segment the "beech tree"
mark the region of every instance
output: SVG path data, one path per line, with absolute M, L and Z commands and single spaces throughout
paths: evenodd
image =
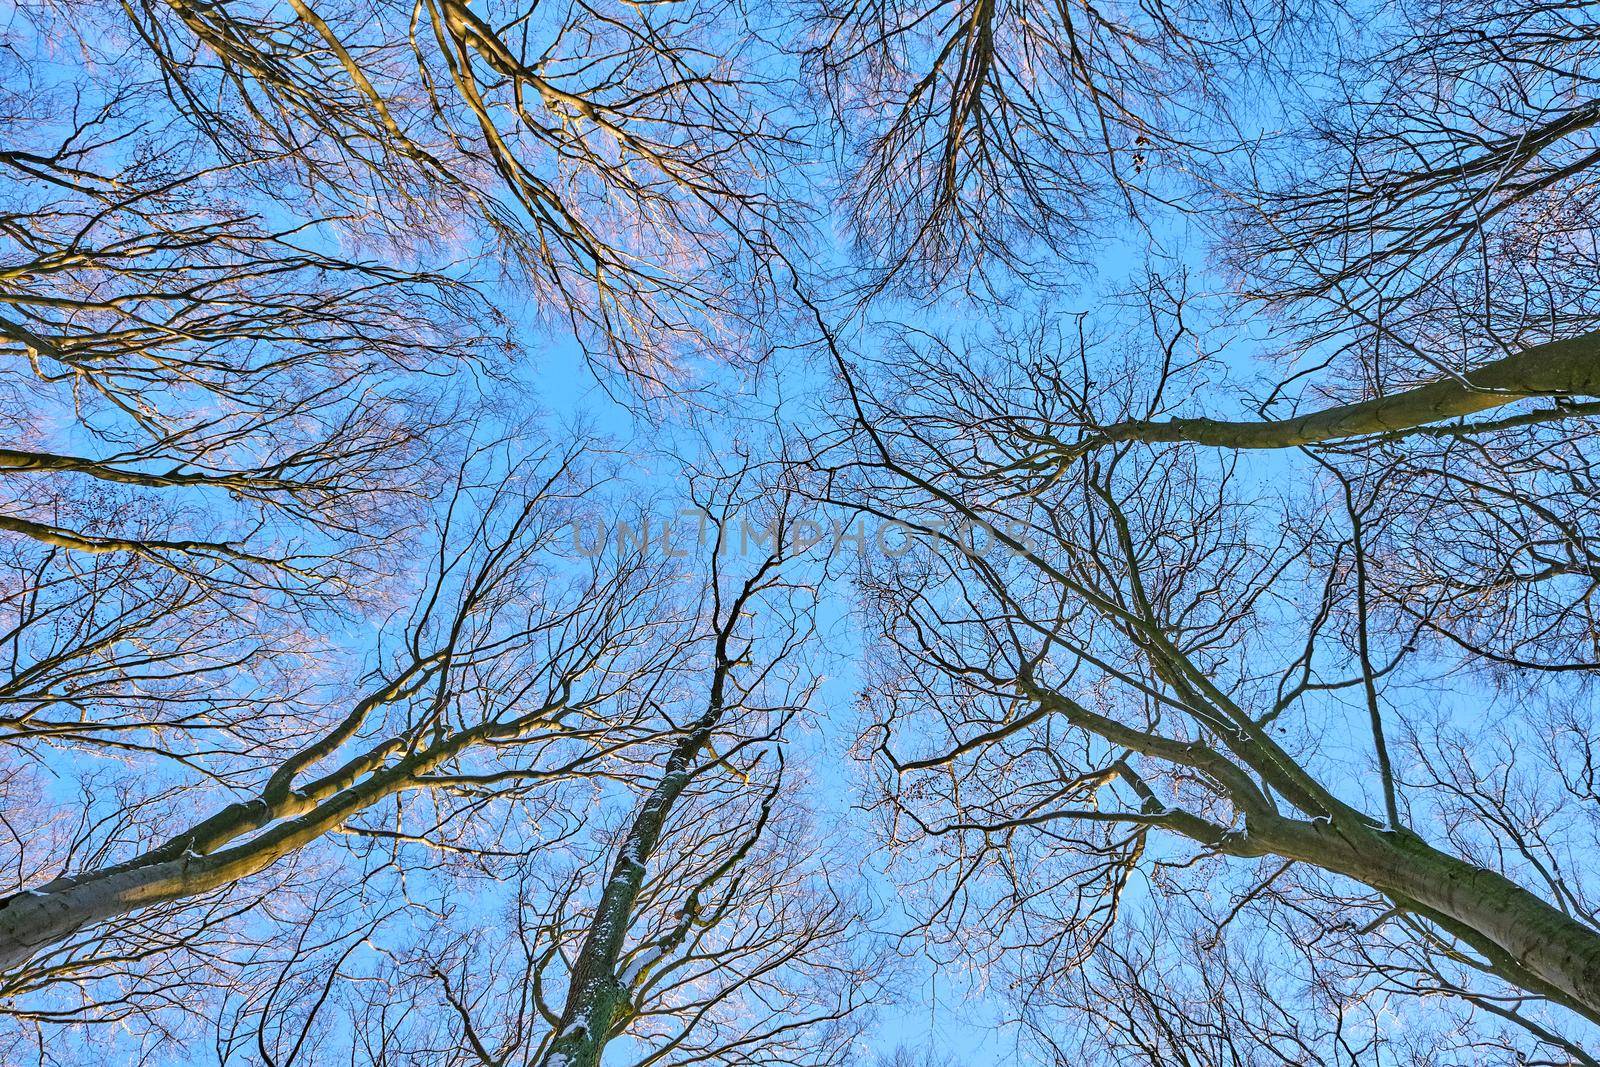
M 1004 1010 L 1021 1054 L 1045 1063 L 1594 1063 L 1600 1052 L 1593 674 L 1600 666 L 1595 417 L 1600 414 L 1595 19 L 1587 3 L 1153 3 L 501 0 L 27 0 L 0 29 L 0 1028 L 5 1060 L 146 1062 L 605 1065 L 935 1061 L 948 1050 L 870 1029 L 873 1011 L 919 994 L 879 938 Z
M 157 791 L 143 801 L 123 796 L 108 825 L 91 828 L 69 854 L 50 857 L 57 874 L 4 898 L 4 962 L 14 992 L 57 980 L 93 962 L 120 934 L 115 923 L 132 913 L 171 904 L 180 917 L 184 901 L 249 878 L 406 790 L 432 790 L 516 794 L 519 776 L 560 779 L 582 775 L 591 762 L 650 726 L 619 713 L 607 726 L 589 722 L 637 676 L 671 660 L 666 648 L 649 649 L 645 636 L 674 617 L 654 614 L 657 577 L 635 558 L 588 575 L 564 575 L 541 557 L 562 534 L 561 509 L 583 488 L 570 453 L 540 471 L 502 470 L 506 485 L 485 495 L 466 482 L 459 486 L 413 609 L 396 611 L 395 632 L 384 636 L 377 663 L 361 684 L 335 684 L 318 705 L 305 706 L 309 692 L 262 693 L 258 686 L 229 684 L 227 661 L 201 664 L 221 682 L 187 694 L 198 732 L 229 719 L 255 719 L 242 752 L 170 753 L 182 765 L 220 764 L 211 776 L 241 798 L 199 810 L 177 829 L 170 798 Z M 167 728 L 161 720 L 126 725 L 155 744 Z M 597 753 L 572 752 L 541 767 L 539 753 L 575 744 Z M 115 737 L 114 724 L 90 723 L 84 734 Z M 292 705 L 293 717 L 271 711 L 276 700 Z
M 796 139 L 761 59 L 773 55 L 753 31 L 759 25 L 736 3 L 675 4 L 661 11 L 622 3 L 513 4 L 482 10 L 452 0 L 424 5 L 312 5 L 149 3 L 107 11 L 135 37 L 187 119 L 229 162 L 271 155 L 290 162 L 282 176 L 366 229 L 408 243 L 425 234 L 462 228 L 487 243 L 520 284 L 532 285 L 545 313 L 632 374 L 665 385 L 685 342 L 708 343 L 718 335 L 718 320 L 741 314 L 761 289 L 765 272 L 792 225 L 781 186 L 761 179 L 781 173 Z
M 378 1054 L 419 1055 L 438 1033 L 385 1023 L 399 1000 L 447 1008 L 455 1052 L 470 1062 L 596 1063 L 609 1039 L 626 1032 L 655 1043 L 651 1061 L 738 1059 L 753 1050 L 794 1063 L 836 1062 L 854 1036 L 878 970 L 849 879 L 831 883 L 828 843 L 806 824 L 803 801 L 783 779 L 782 741 L 795 716 L 807 713 L 816 678 L 807 668 L 813 586 L 789 579 L 784 541 L 750 564 L 729 552 L 731 504 L 716 494 L 697 499 L 709 517 L 704 583 L 635 543 L 563 560 L 586 489 L 582 443 L 538 468 L 494 467 L 491 485 L 461 482 L 412 608 L 399 611 L 361 685 L 336 685 L 321 707 L 301 710 L 309 735 L 258 741 L 252 762 L 218 781 L 240 799 L 208 805 L 197 796 L 123 791 L 88 808 L 103 820 L 44 863 L 49 875 L 1 903 L 12 1022 L 43 1036 L 59 1023 L 103 1013 L 157 1033 L 177 1026 L 160 1007 L 173 959 L 209 960 L 217 991 L 196 982 L 190 1014 L 215 1005 L 269 1061 L 342 1045 L 340 1017 Z M 506 878 L 521 887 L 501 926 L 476 910 L 434 912 L 452 892 L 486 892 Z M 583 846 L 613 789 L 638 798 L 598 852 Z M 498 969 L 454 968 L 518 942 L 528 955 L 519 985 Z M 350 870 L 313 874 L 339 838 L 351 841 Z M 359 945 L 377 942 L 378 959 L 353 960 Z M 376 981 L 389 992 L 369 1001 L 362 984 Z M 310 1002 L 289 989 L 318 988 Z M 423 931 L 406 937 L 407 914 Z
M 1082 262 L 1104 236 L 1101 224 L 1170 194 L 1170 161 L 1198 149 L 1192 109 L 1218 104 L 1216 95 L 1251 75 L 1245 56 L 1267 48 L 1297 21 L 1290 5 L 1273 2 L 1170 7 L 1126 5 L 1111 11 L 1090 3 L 1061 3 L 1042 8 L 1001 0 L 895 3 L 826 0 L 802 7 L 811 27 L 802 55 L 849 145 L 840 187 L 862 264 L 876 286 L 900 280 L 908 290 L 924 294 L 1018 274 L 1043 283 L 1061 276 L 1061 261 Z
M 1214 155 L 1163 153 L 1159 165 L 1191 168 L 1189 192 L 1171 199 L 1227 270 L 1220 278 L 1160 248 L 1152 272 L 1095 308 L 1028 321 L 997 307 L 961 329 L 958 316 L 903 316 L 877 333 L 827 330 L 857 446 L 828 467 L 827 499 L 915 533 L 903 554 L 865 567 L 863 608 L 878 628 L 862 747 L 885 840 L 902 851 L 902 884 L 919 895 L 925 937 L 976 955 L 1003 975 L 1025 1026 L 1063 1063 L 1090 1044 L 1111 1062 L 1439 1061 L 1453 1053 L 1507 1062 L 1593 1062 L 1596 924 L 1587 861 L 1595 842 L 1585 707 L 1595 658 L 1592 419 L 1595 409 L 1591 117 L 1593 30 L 1585 13 L 1528 5 L 1442 5 L 1330 15 L 1333 78 L 1266 79 L 1221 105 L 1235 132 L 1267 119 L 1269 132 L 1211 139 Z
M 774 896 L 770 921 L 727 943 L 704 929 L 741 906 L 739 883 L 747 878 L 804 879 L 804 868 L 744 868 L 768 821 L 782 785 L 780 773 L 767 788 L 748 835 L 739 833 L 737 822 L 717 828 L 685 853 L 677 884 L 660 878 L 650 894 L 646 889 L 677 808 L 708 786 L 699 779 L 724 767 L 748 787 L 755 761 L 731 763 L 755 742 L 770 741 L 807 702 L 814 678 L 788 684 L 779 704 L 764 706 L 760 698 L 778 695 L 775 673 L 798 648 L 806 626 L 796 618 L 758 667 L 756 638 L 743 628 L 750 615 L 782 585 L 787 544 L 781 535 L 744 578 L 723 589 L 724 558 L 732 544 L 727 499 L 700 504 L 716 527 L 708 549 L 711 643 L 704 710 L 685 724 L 626 826 L 568 973 L 566 999 L 557 1013 L 546 1012 L 556 1028 L 538 1062 L 549 1067 L 597 1067 L 610 1038 L 633 1022 L 641 994 L 664 995 L 663 984 L 688 991 L 708 978 L 715 987 L 746 975 L 765 985 L 757 970 L 781 966 L 789 959 L 818 965 L 805 957 L 842 933 L 849 917 L 841 901 L 808 904 L 802 887 L 794 907 Z M 775 1038 L 791 1028 L 844 1019 L 869 978 L 840 960 L 833 975 L 840 983 L 808 1017 L 804 998 L 773 987 L 780 1005 L 755 1023 Z M 659 1047 L 647 1059 L 674 1058 L 675 1046 L 701 1043 L 693 1022 L 672 1024 L 687 1013 L 662 1007 L 662 1022 L 680 1031 L 652 1034 Z M 629 933 L 662 898 L 680 898 L 676 922 L 650 930 L 651 936 L 629 947 Z M 732 720 L 749 711 L 777 720 L 770 734 L 740 737 Z M 845 1050 L 820 1039 L 817 1048 L 788 1050 L 808 1062 L 827 1062 Z M 720 991 L 701 995 L 698 1011 L 712 1008 L 729 993 Z M 774 1060 L 785 1051 L 785 1041 L 768 1044 L 763 1055 Z M 787 516 L 780 506 L 771 517 L 770 529 L 782 530 Z M 713 1046 L 700 1049 L 697 1058 L 719 1059 Z M 758 899 L 768 888 L 757 882 Z
M 996 480 L 1000 456 L 985 403 L 1037 387 L 974 373 L 978 399 L 917 375 L 930 364 L 898 359 L 920 391 L 895 390 L 892 409 L 853 386 L 861 454 L 839 468 L 832 498 L 902 524 L 918 538 L 868 568 L 864 580 L 878 638 L 863 751 L 876 768 L 873 789 L 889 841 L 913 857 L 910 876 L 927 885 L 934 934 L 1046 957 L 1041 983 L 1090 960 L 1146 877 L 1165 883 L 1192 868 L 1203 881 L 1225 859 L 1259 862 L 1256 888 L 1241 891 L 1238 909 L 1254 907 L 1290 867 L 1331 875 L 1342 918 L 1327 914 L 1319 958 L 1335 937 L 1349 937 L 1383 969 L 1407 951 L 1442 977 L 1418 990 L 1492 1004 L 1511 986 L 1524 1009 L 1537 998 L 1593 1022 L 1597 934 L 1581 857 L 1593 825 L 1583 786 L 1567 791 L 1590 751 L 1584 726 L 1568 732 L 1548 710 L 1506 727 L 1504 749 L 1418 709 L 1406 690 L 1420 687 L 1438 662 L 1422 626 L 1382 619 L 1371 577 L 1379 517 L 1360 485 L 1327 462 L 1331 491 L 1251 495 L 1240 460 L 1124 443 L 1098 450 L 1043 478 Z M 1500 780 L 1525 728 L 1542 740 L 1529 783 Z M 1565 1048 L 1564 1025 L 1537 1015 L 1525 1024 L 1535 1041 Z M 1318 750 L 1322 733 L 1337 738 L 1343 759 Z M 1461 693 L 1464 717 L 1487 716 Z

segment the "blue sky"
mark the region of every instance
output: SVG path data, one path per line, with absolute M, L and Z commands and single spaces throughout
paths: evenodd
M 817 347 L 780 349 L 758 376 L 741 383 L 737 374 L 710 364 L 689 366 L 690 385 L 700 378 L 736 395 L 721 410 L 697 408 L 695 396 L 651 400 L 646 415 L 627 382 L 600 374 L 561 327 L 559 313 L 542 319 L 523 291 L 506 284 L 489 285 L 490 299 L 507 311 L 528 354 L 489 390 L 511 416 L 537 416 L 558 440 L 566 427 L 582 425 L 614 439 L 622 455 L 625 480 L 610 500 L 620 522 L 635 505 L 660 515 L 683 491 L 679 457 L 770 433 L 773 421 L 807 430 L 823 416 L 832 371 Z M 817 622 L 824 641 L 818 662 L 829 678 L 816 697 L 816 726 L 792 741 L 807 757 L 817 818 L 839 836 L 839 855 L 852 864 L 882 907 L 880 931 L 895 934 L 913 922 L 857 802 L 858 765 L 848 753 L 856 732 L 861 643 L 853 627 L 850 583 L 842 578 L 826 585 Z M 986 327 L 1029 325 L 1039 318 L 1099 308 L 1105 295 L 1153 261 L 1163 271 L 1188 271 L 1192 290 L 1225 289 L 1194 234 L 1181 225 L 1149 233 L 1129 224 L 1100 240 L 1089 264 L 1058 292 L 1016 292 L 1014 302 L 947 300 L 933 306 L 883 299 L 847 334 L 854 357 L 874 358 L 875 333 L 861 326 L 897 319 L 931 331 L 981 334 Z M 902 1049 L 974 1067 L 1018 1062 L 1018 1033 L 1006 1026 L 1007 1001 L 955 967 L 941 971 L 914 953 L 904 961 L 896 1003 L 879 1008 L 865 1059 Z M 1365 709 L 1343 696 L 1309 700 L 1302 716 L 1328 764 L 1349 772 L 1330 785 L 1373 810 Z M 1415 698 L 1395 693 L 1401 710 L 1421 710 L 1434 701 L 1459 725 L 1474 729 L 1492 724 L 1500 696 L 1476 679 L 1451 679 L 1448 685 L 1417 688 Z M 1268 330 L 1263 319 L 1235 324 L 1217 366 L 1236 379 L 1216 389 L 1242 412 L 1256 375 L 1283 373 L 1259 360 Z M 1254 492 L 1283 493 L 1315 476 L 1305 458 L 1293 453 L 1257 452 L 1243 457 L 1244 479 Z M 845 272 L 850 260 L 837 224 L 816 226 L 812 266 Z M 369 649 L 371 627 L 362 623 L 335 637 L 354 661 Z M 462 270 L 480 262 L 481 248 L 450 249 Z

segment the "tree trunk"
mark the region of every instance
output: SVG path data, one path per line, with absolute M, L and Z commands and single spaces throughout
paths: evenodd
M 1459 378 L 1443 379 L 1395 394 L 1282 420 L 1262 421 L 1231 421 L 1186 417 L 1165 421 L 1129 421 L 1100 428 L 1084 447 L 1131 441 L 1151 443 L 1188 443 L 1236 449 L 1274 449 L 1309 445 L 1340 439 L 1416 429 L 1428 424 L 1489 410 L 1518 400 L 1541 396 L 1600 396 L 1600 331 L 1538 345 L 1486 365 Z
M 690 780 L 692 763 L 708 740 L 721 712 L 719 700 L 671 754 L 664 774 L 635 817 L 611 871 L 584 942 L 572 969 L 569 991 L 556 1037 L 542 1063 L 542 1067 L 596 1067 L 618 1021 L 630 1007 L 628 989 L 618 975 L 617 966 L 649 863 L 670 812 Z
M 1482 953 L 1505 980 L 1563 1004 L 1592 1021 L 1600 1023 L 1600 933 L 1496 872 L 1481 868 L 1437 849 L 1409 830 L 1387 831 L 1368 826 L 1352 827 L 1345 821 L 1312 823 L 1268 818 L 1265 826 L 1251 828 L 1246 836 L 1255 846 L 1357 880 L 1391 897 L 1400 906 L 1432 920 Z
M 280 796 L 230 804 L 164 844 L 126 862 L 77 875 L 66 876 L 0 900 L 0 974 L 11 974 L 43 949 L 66 940 L 79 930 L 149 906 L 206 893 L 265 870 L 281 859 L 330 832 L 375 803 L 414 784 L 415 776 L 436 767 L 465 747 L 479 734 L 469 731 L 391 764 L 382 762 L 400 746 L 394 739 L 375 745 L 339 769 L 295 791 L 285 790 Z M 235 845 L 228 844 L 258 830 L 262 831 Z

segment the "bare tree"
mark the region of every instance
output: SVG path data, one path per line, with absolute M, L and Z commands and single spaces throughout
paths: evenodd
M 382 639 L 377 665 L 359 685 L 342 684 L 319 706 L 295 708 L 298 731 L 260 739 L 219 782 L 240 798 L 207 808 L 190 797 L 188 824 L 137 810 L 151 801 L 120 797 L 112 810 L 125 829 L 98 826 L 73 854 L 54 856 L 54 877 L 17 890 L 0 905 L 7 982 L 13 996 L 121 953 L 119 919 L 151 909 L 182 917 L 187 900 L 239 883 L 408 791 L 512 797 L 543 779 L 559 781 L 580 775 L 637 736 L 651 736 L 647 686 L 634 685 L 671 663 L 673 641 L 654 641 L 654 630 L 675 625 L 657 590 L 663 578 L 635 556 L 566 574 L 550 551 L 568 536 L 569 502 L 583 486 L 572 455 L 556 456 L 543 471 L 516 466 L 502 471 L 504 486 L 489 493 L 460 484 L 413 607 L 397 615 L 398 630 Z M 194 713 L 222 719 L 234 714 L 226 689 Z M 273 695 L 256 693 L 245 706 L 271 708 Z
M 593 1045 L 609 1047 L 606 1060 L 644 1064 L 765 1062 L 803 1064 L 846 1062 L 877 986 L 877 967 L 866 948 L 857 902 L 829 878 L 830 864 L 815 831 L 797 819 L 796 796 L 763 771 L 771 757 L 758 764 L 733 761 L 752 781 L 734 778 L 686 796 L 646 874 L 626 927 L 609 1030 Z M 410 945 L 384 945 L 376 982 L 342 981 L 334 993 L 366 1059 L 405 1056 L 427 1063 L 537 1064 L 569 1056 L 578 1028 L 563 1028 L 561 999 L 584 958 L 582 946 L 599 925 L 597 906 L 631 817 L 601 846 L 572 850 L 572 864 L 544 862 L 546 873 L 519 876 L 508 915 L 453 916 Z M 280 1016 L 245 1020 L 295 1040 L 306 1021 L 286 1004 L 272 1006 Z M 325 973 L 308 966 L 301 981 L 314 982 Z M 317 1020 L 325 1034 L 333 1020 Z
M 728 526 L 720 520 L 709 552 L 711 613 L 715 626 L 706 709 L 687 725 L 681 738 L 668 750 L 659 779 L 645 796 L 620 841 L 612 867 L 572 966 L 565 1002 L 557 1018 L 558 1028 L 540 1062 L 549 1065 L 596 1067 L 611 1035 L 627 1020 L 629 987 L 654 973 L 683 948 L 700 917 L 699 888 L 691 889 L 678 925 L 637 948 L 623 973 L 621 957 L 629 928 L 633 925 L 645 878 L 675 808 L 697 774 L 707 768 L 708 749 L 732 709 L 744 705 L 786 656 L 783 648 L 750 679 L 735 679 L 735 671 L 753 671 L 754 638 L 740 635 L 741 624 L 752 611 L 756 600 L 776 583 L 785 548 L 780 540 L 753 572 L 728 593 L 723 592 L 721 571 Z M 766 821 L 773 798 L 764 799 L 756 825 L 757 835 Z M 724 865 L 735 866 L 750 846 L 740 842 Z M 709 767 L 718 767 L 728 756 L 710 757 Z M 797 709 L 792 697 L 781 715 Z
M 1137 419 L 1089 429 L 1081 444 L 1091 447 L 1111 440 L 1178 441 L 1232 448 L 1282 448 L 1360 437 L 1389 436 L 1444 422 L 1436 432 L 1481 433 L 1541 420 L 1593 415 L 1599 382 L 1591 173 L 1599 158 L 1594 142 L 1595 36 L 1585 13 L 1540 5 L 1402 4 L 1375 27 L 1342 24 L 1360 44 L 1337 60 L 1335 86 L 1296 95 L 1297 78 L 1278 83 L 1292 120 L 1273 136 L 1219 154 L 1206 211 L 1228 217 L 1214 245 L 1240 279 L 1235 293 L 1249 308 L 1279 313 L 1281 354 L 1298 365 L 1248 418 L 1184 417 L 1156 422 Z M 1541 401 L 1479 425 L 1454 420 L 1520 402 Z
M 880 284 L 897 279 L 911 292 L 937 291 L 971 271 L 982 277 L 1018 272 L 1039 280 L 1059 273 L 1059 257 L 1081 262 L 1103 243 L 1102 219 L 1121 219 L 1174 192 L 1173 180 L 1196 150 L 1197 112 L 1217 105 L 1220 86 L 1245 75 L 1248 57 L 1268 51 L 1297 17 L 1290 4 L 1230 4 L 1193 7 L 1068 3 L 1039 6 L 995 0 L 889 3 L 825 0 L 803 8 L 812 29 L 803 55 L 849 145 L 843 191 L 858 250 Z
M 118 1020 L 148 1041 L 195 1041 L 193 1018 L 215 1010 L 219 1061 L 240 1053 L 286 1064 L 337 1046 L 446 1063 L 595 1063 L 609 1040 L 625 1033 L 649 1052 L 640 1062 L 842 1063 L 881 976 L 850 873 L 834 870 L 830 841 L 807 823 L 804 791 L 783 774 L 783 737 L 810 702 L 817 678 L 809 662 L 816 585 L 789 576 L 791 542 L 769 538 L 767 555 L 746 565 L 734 530 L 774 494 L 733 485 L 693 499 L 709 520 L 689 565 L 624 536 L 620 553 L 590 545 L 563 564 L 587 490 L 581 442 L 540 469 L 490 467 L 490 487 L 461 484 L 416 601 L 389 636 L 356 698 L 317 707 L 323 728 L 297 743 L 259 741 L 253 765 L 224 780 L 240 798 L 207 813 L 196 799 L 122 792 L 85 808 L 108 820 L 58 844 L 28 887 L 0 904 L 9 939 L 7 1006 L 13 1034 L 74 1036 L 92 1021 Z M 517 886 L 495 916 L 450 901 Z M 199 806 L 202 815 L 173 833 L 174 813 Z M 188 991 L 185 1006 L 166 1003 L 173 984 Z M 397 1022 L 427 1005 L 428 1025 Z M 508 952 L 522 954 L 521 972 L 502 966 Z
M 105 12 L 122 35 L 131 32 L 181 114 L 227 161 L 281 157 L 274 174 L 345 216 L 359 231 L 406 243 L 459 229 L 495 244 L 519 283 L 533 285 L 544 310 L 633 374 L 663 383 L 683 341 L 715 335 L 719 319 L 742 311 L 791 222 L 780 187 L 768 182 L 797 141 L 760 64 L 763 50 L 743 6 L 732 3 L 508 5 L 484 10 L 453 0 L 423 5 L 262 5 L 233 1 L 219 5 L 154 2 Z
M 996 301 L 974 306 L 986 324 L 952 343 L 937 318 L 898 326 L 866 372 L 837 357 L 861 452 L 834 467 L 829 499 L 920 537 L 864 569 L 864 608 L 879 628 L 863 747 L 886 840 L 906 853 L 902 876 L 922 897 L 927 936 L 1005 969 L 1027 1020 L 1070 1063 L 1068 1020 L 1117 1034 L 1112 1062 L 1400 1062 L 1432 1055 L 1382 1020 L 1395 1010 L 1439 1045 L 1509 1062 L 1592 1062 L 1597 988 L 1592 805 L 1582 784 L 1590 746 L 1560 706 L 1584 703 L 1595 662 L 1592 417 L 1600 384 L 1593 304 L 1591 29 L 1586 12 L 1537 6 L 1402 5 L 1352 39 L 1335 81 L 1285 79 L 1268 118 L 1284 131 L 1217 151 L 1197 202 L 1230 223 L 1209 231 L 1232 276 L 1210 310 L 1162 276 L 1146 280 L 1136 300 L 1034 329 Z M 1202 939 L 1172 932 L 1198 914 L 1241 934 L 1233 954 L 1186 966 Z M 1158 926 L 1161 940 L 1139 960 L 1127 958 L 1129 917 Z M 1295 963 L 1291 978 L 1249 970 L 1263 943 Z M 885 175 L 917 175 L 915 151 L 886 151 Z M 951 259 L 965 267 L 1005 243 L 989 234 Z M 1374 1006 L 1360 1033 L 1341 1029 L 1354 1004 Z M 890 215 L 917 199 L 877 195 L 869 207 Z M 999 198 L 1030 188 L 1015 178 L 994 183 Z M 1207 898 L 1222 878 L 1231 891 L 1225 908 Z
M 785 534 L 804 495 L 880 526 L 857 543 L 864 800 L 922 941 L 942 965 L 979 969 L 1045 1062 L 1593 1063 L 1600 1052 L 1600 900 L 1592 680 L 1600 666 L 1596 166 L 1596 32 L 1589 6 L 1402 0 L 1398 4 L 887 2 L 324 0 L 33 0 L 0 29 L 0 870 L 0 1058 L 83 1059 L 110 1023 L 135 1060 L 212 1048 L 219 1063 L 653 1064 L 848 1063 L 887 972 L 808 775 L 842 719 L 818 700 L 835 564 Z M 709 431 L 686 449 L 660 420 L 617 449 L 578 429 L 559 449 L 535 433 L 522 351 L 569 334 L 635 415 L 694 378 Z M 683 555 L 637 531 L 592 553 L 567 539 L 610 480 L 662 495 L 666 458 L 714 534 Z M 1060 285 L 1099 269 L 1103 283 L 1075 310 Z M 1108 277 L 1131 253 L 1155 265 L 1130 284 Z M 831 323 L 865 324 L 859 360 Z M 771 551 L 742 558 L 752 514 Z M 853 255 L 819 240 L 832 211 Z
M 1557 673 L 1587 672 L 1599 660 L 1594 635 L 1595 547 L 1584 514 L 1595 507 L 1592 447 L 1582 406 L 1557 404 L 1480 422 L 1431 425 L 1302 445 L 1263 462 L 1263 469 L 1341 483 L 1346 509 L 1363 525 L 1370 606 L 1388 625 L 1442 639 L 1504 683 L 1523 670 Z M 1237 378 L 1225 369 L 1234 332 L 1226 312 L 1188 294 L 1183 276 L 1151 274 L 1130 292 L 1092 311 L 1021 328 L 989 327 L 956 335 L 904 328 L 890 335 L 879 363 L 892 387 L 919 428 L 965 442 L 947 456 L 963 478 L 1001 494 L 1034 491 L 1070 477 L 1074 464 L 1123 444 L 1150 445 L 1163 457 L 1195 446 L 1195 426 L 1238 443 L 1237 431 L 1272 430 L 1290 425 L 1159 417 L 1176 408 L 1229 403 Z M 1196 463 L 1246 462 L 1251 449 L 1235 446 Z
M 71 64 L 56 49 L 97 35 L 90 11 L 29 7 L 5 29 L 4 68 L 0 301 L 0 424 L 4 424 L 0 628 L 6 648 L 3 740 L 18 772 L 36 760 L 70 780 L 95 760 L 100 774 L 147 772 L 149 787 L 127 798 L 133 808 L 188 779 L 237 788 L 261 766 L 261 755 L 320 734 L 323 694 L 309 684 L 317 638 L 371 607 L 383 611 L 384 584 L 401 573 L 397 552 L 420 533 L 464 454 L 464 423 L 481 419 L 461 373 L 506 336 L 484 301 L 457 275 L 377 260 L 337 247 L 335 219 L 291 211 L 260 191 L 283 157 L 225 162 L 196 143 L 135 52 L 99 63 L 100 37 Z M 81 855 L 93 868 L 108 859 L 94 853 L 143 820 L 133 814 L 121 828 L 82 826 Z M 66 855 L 19 825 L 19 849 L 60 872 Z
M 1449 979 L 1425 989 L 1491 1003 L 1506 986 L 1594 1022 L 1599 944 L 1580 848 L 1594 812 L 1547 786 L 1541 802 L 1461 786 L 1492 775 L 1493 753 L 1473 746 L 1401 761 L 1394 738 L 1404 728 L 1427 742 L 1447 736 L 1441 724 L 1421 721 L 1407 692 L 1429 674 L 1410 632 L 1376 626 L 1358 503 L 1335 493 L 1325 511 L 1315 497 L 1289 498 L 1281 526 L 1271 497 L 1250 499 L 1236 463 L 1199 463 L 1192 454 L 1119 446 L 1088 456 L 1052 480 L 1010 488 L 993 477 L 992 425 L 970 417 L 969 395 L 935 388 L 895 392 L 893 410 L 871 403 L 859 383 L 852 390 L 863 447 L 834 496 L 918 533 L 926 543 L 874 562 L 865 583 L 880 642 L 864 749 L 878 768 L 876 792 L 891 843 L 921 852 L 931 919 L 948 935 L 1042 953 L 1059 970 L 1089 960 L 1111 931 L 1143 869 L 1210 871 L 1223 858 L 1279 867 L 1307 867 L 1373 894 L 1364 936 L 1415 938 Z M 1318 742 L 1324 733 L 1344 747 L 1364 735 L 1365 754 L 1335 760 Z M 1583 755 L 1562 744 L 1544 771 L 1546 784 Z

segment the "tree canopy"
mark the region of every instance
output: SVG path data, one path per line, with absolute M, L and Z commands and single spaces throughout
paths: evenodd
M 758 1065 L 1121 1064 L 1596 1064 L 1600 1039 L 1600 6 L 1490 0 L 1107 2 L 744 0 L 17 0 L 0 26 L 0 1062 L 54 1064 Z

